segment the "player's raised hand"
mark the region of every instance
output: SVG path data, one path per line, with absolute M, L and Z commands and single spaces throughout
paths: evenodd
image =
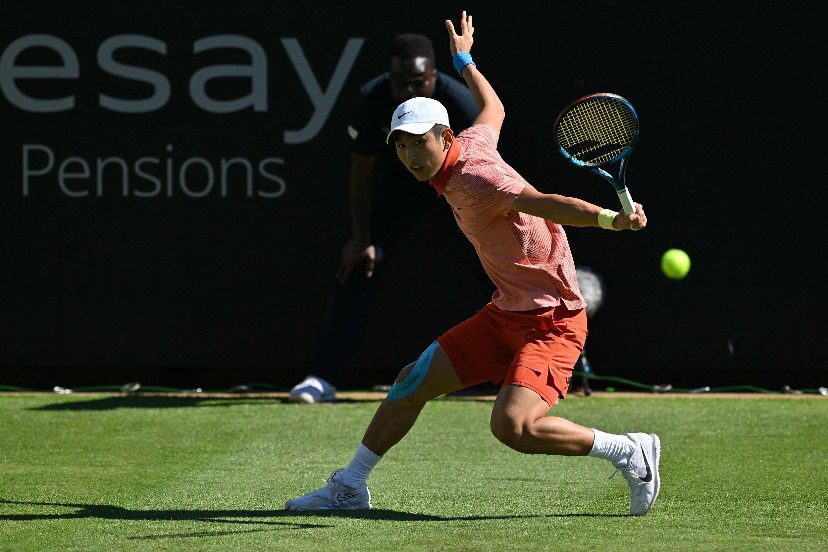
M 471 15 L 467 15 L 465 10 L 461 12 L 460 23 L 461 34 L 457 35 L 452 20 L 446 20 L 445 23 L 449 36 L 450 51 L 453 57 L 459 51 L 470 51 L 473 43 L 473 35 L 474 29 Z

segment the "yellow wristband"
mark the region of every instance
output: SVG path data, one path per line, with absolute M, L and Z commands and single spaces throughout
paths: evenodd
M 600 227 L 604 229 L 611 230 L 616 230 L 613 226 L 613 222 L 616 215 L 619 213 L 610 209 L 603 209 L 598 215 L 598 222 Z

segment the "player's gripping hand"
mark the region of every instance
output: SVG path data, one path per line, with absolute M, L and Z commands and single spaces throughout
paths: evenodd
M 647 224 L 647 218 L 642 205 L 638 203 L 635 203 L 635 212 L 629 215 L 628 215 L 621 211 L 613 220 L 613 227 L 620 230 L 631 230 L 636 231 L 645 228 Z
M 463 51 L 470 52 L 473 42 L 473 37 L 474 29 L 471 15 L 467 16 L 466 11 L 462 11 L 460 19 L 461 35 L 457 35 L 452 20 L 446 20 L 445 23 L 449 36 L 450 51 L 453 57 L 459 51 Z

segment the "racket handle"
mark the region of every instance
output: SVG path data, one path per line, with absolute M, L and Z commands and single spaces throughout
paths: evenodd
M 635 213 L 635 207 L 632 199 L 628 190 L 625 186 L 623 189 L 617 191 L 618 196 L 624 211 L 628 215 Z

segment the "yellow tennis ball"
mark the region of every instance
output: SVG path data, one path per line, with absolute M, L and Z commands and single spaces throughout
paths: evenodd
M 687 253 L 680 249 L 673 248 L 666 251 L 661 258 L 661 268 L 664 274 L 669 278 L 678 280 L 684 278 L 690 270 L 691 262 Z

